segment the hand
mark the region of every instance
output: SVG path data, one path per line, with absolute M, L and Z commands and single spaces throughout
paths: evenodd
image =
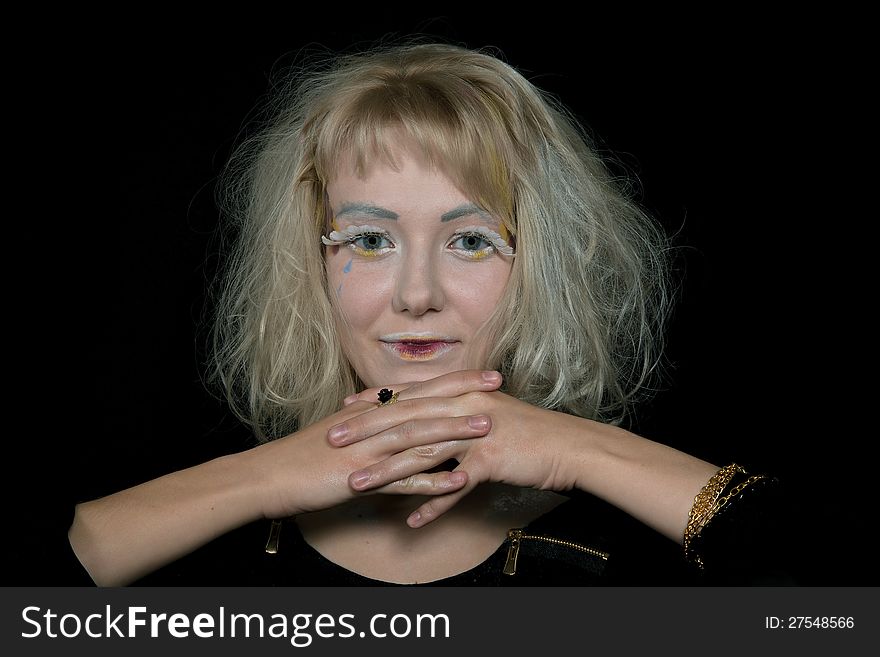
M 456 372 L 407 386 L 391 387 L 400 394 L 397 403 L 352 418 L 332 428 L 328 435 L 331 444 L 348 449 L 363 443 L 377 442 L 389 447 L 390 457 L 351 473 L 348 483 L 356 491 L 380 490 L 391 491 L 396 486 L 406 486 L 413 472 L 423 472 L 452 458 L 460 462 L 452 473 L 467 472 L 468 480 L 462 487 L 433 498 L 417 509 L 406 521 L 413 527 L 423 526 L 446 512 L 480 483 L 493 481 L 546 490 L 570 490 L 576 483 L 572 467 L 587 420 L 533 406 L 498 391 L 481 391 L 472 387 L 478 372 Z M 481 419 L 486 417 L 488 430 L 480 440 L 461 441 L 447 431 L 466 419 Z M 376 399 L 377 388 L 364 391 L 346 401 L 355 404 L 364 399 Z
M 253 449 L 263 515 L 270 518 L 284 517 L 334 507 L 364 493 L 423 495 L 444 495 L 460 489 L 467 483 L 468 477 L 465 471 L 428 473 L 423 461 L 413 460 L 408 467 L 399 465 L 395 470 L 399 476 L 380 485 L 372 484 L 360 489 L 349 486 L 350 474 L 391 459 L 402 450 L 410 450 L 440 459 L 432 466 L 454 457 L 462 443 L 482 438 L 492 427 L 487 418 L 445 417 L 421 423 L 418 432 L 383 440 L 359 441 L 340 451 L 336 446 L 349 443 L 329 429 L 344 426 L 362 416 L 382 415 L 399 404 L 377 407 L 378 388 L 349 397 L 341 410 L 293 434 Z M 497 373 L 484 379 L 478 370 L 454 381 L 446 390 L 459 393 L 494 390 L 501 384 L 501 377 Z M 420 381 L 387 386 L 397 392 L 417 396 L 423 385 Z

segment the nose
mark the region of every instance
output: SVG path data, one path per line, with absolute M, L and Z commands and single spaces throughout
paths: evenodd
M 397 312 L 408 312 L 416 316 L 420 316 L 430 311 L 440 311 L 444 306 L 446 300 L 441 277 L 433 260 L 422 254 L 411 253 L 408 257 L 404 258 L 395 282 L 392 303 L 393 309 Z

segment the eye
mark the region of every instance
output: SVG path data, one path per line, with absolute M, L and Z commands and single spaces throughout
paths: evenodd
M 366 233 L 352 239 L 349 243 L 356 248 L 365 251 L 378 251 L 393 246 L 386 235 L 375 233 Z
M 480 231 L 474 230 L 469 230 L 454 235 L 452 240 L 447 247 L 457 255 L 468 260 L 481 260 L 488 257 L 497 250 L 489 236 Z
M 459 236 L 451 245 L 453 248 L 473 252 L 481 251 L 491 246 L 490 242 L 482 235 L 475 233 L 468 233 Z
M 515 257 L 514 248 L 498 233 L 484 226 L 473 226 L 464 228 L 454 234 L 447 247 L 461 257 L 473 260 L 480 260 L 488 257 L 493 254 L 498 253 L 506 257 Z
M 383 231 L 371 230 L 361 230 L 355 229 L 347 229 L 351 233 L 346 241 L 346 246 L 360 256 L 369 258 L 381 256 L 389 252 L 395 247 L 391 241 L 388 234 Z
M 321 243 L 327 246 L 343 246 L 360 256 L 367 257 L 378 257 L 391 251 L 394 247 L 389 235 L 384 229 L 373 226 L 366 225 L 362 226 L 349 226 L 342 230 L 336 228 L 330 232 L 330 236 L 321 236 Z

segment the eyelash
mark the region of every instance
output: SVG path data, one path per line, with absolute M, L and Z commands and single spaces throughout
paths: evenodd
M 365 227 L 360 232 L 356 226 L 346 229 L 350 236 L 342 243 L 357 254 L 366 257 L 377 257 L 386 253 L 394 246 L 387 232 L 375 230 L 371 227 Z M 451 246 L 458 242 L 471 237 L 477 238 L 486 245 L 481 248 L 475 249 L 457 248 L 453 250 L 460 256 L 470 260 L 483 260 L 497 250 L 493 242 L 492 235 L 479 229 L 466 229 L 454 234 L 447 246 Z M 366 244 L 361 247 L 358 243 L 369 238 L 378 238 L 387 242 L 391 245 L 374 248 L 365 248 Z
M 344 243 L 359 255 L 367 257 L 376 257 L 388 252 L 391 247 L 387 246 L 379 248 L 368 249 L 357 245 L 361 240 L 365 240 L 369 238 L 378 238 L 387 242 L 393 246 L 389 234 L 382 232 L 371 231 L 353 235 Z
M 460 251 L 457 249 L 455 250 L 460 253 L 466 253 L 465 257 L 474 260 L 484 259 L 497 250 L 492 243 L 488 236 L 479 231 L 468 230 L 455 234 L 450 244 L 451 245 L 471 237 L 477 238 L 486 245 L 479 249 L 464 249 Z

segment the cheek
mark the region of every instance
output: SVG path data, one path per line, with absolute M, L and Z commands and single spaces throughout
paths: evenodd
M 327 257 L 326 264 L 328 286 L 332 294 L 332 301 L 335 303 L 341 294 L 347 279 L 353 268 L 353 259 L 345 252 L 339 249 L 339 253 Z
M 463 320 L 472 326 L 478 326 L 485 322 L 492 314 L 496 308 L 505 290 L 510 273 L 510 267 L 504 263 L 498 263 L 501 265 L 474 275 L 460 277 L 456 286 L 456 296 Z
M 381 312 L 382 306 L 380 301 L 387 296 L 388 277 L 374 267 L 357 260 L 346 250 L 340 248 L 337 253 L 327 257 L 327 267 L 328 285 L 331 292 L 331 303 L 352 328 L 362 329 L 369 326 Z

